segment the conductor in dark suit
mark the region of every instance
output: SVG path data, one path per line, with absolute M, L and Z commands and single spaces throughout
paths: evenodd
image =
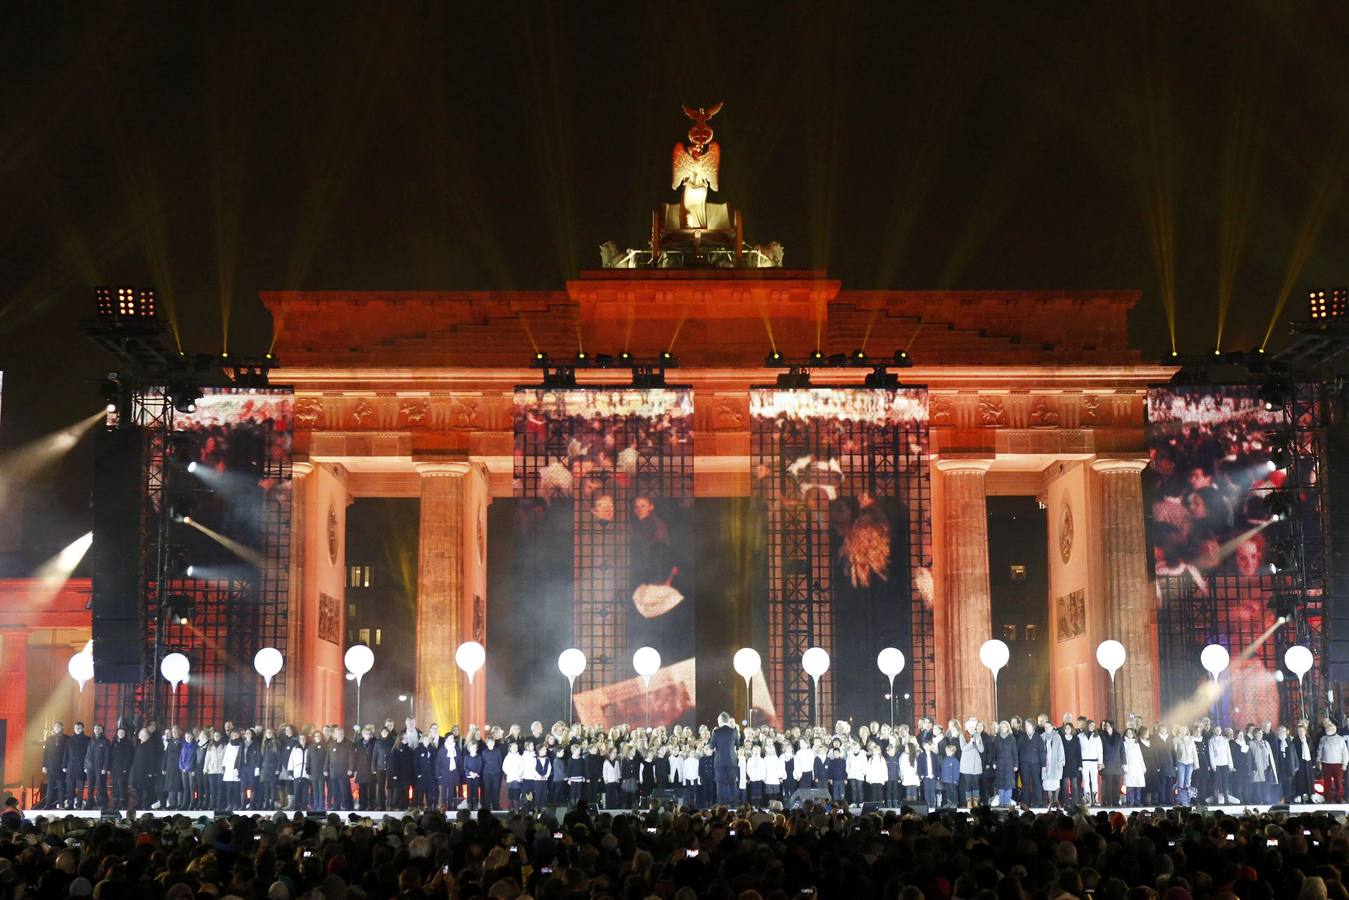
M 723 712 L 718 716 L 718 726 L 712 731 L 711 744 L 714 750 L 714 759 L 716 790 L 716 801 L 720 804 L 730 804 L 736 801 L 739 784 L 739 762 L 737 754 L 739 734 L 729 713 Z

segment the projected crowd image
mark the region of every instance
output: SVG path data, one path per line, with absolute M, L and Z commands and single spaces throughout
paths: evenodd
M 530 591 L 548 632 L 535 640 L 540 659 L 551 659 L 571 645 L 587 654 L 587 669 L 577 681 L 572 705 L 586 724 L 650 720 L 658 724 L 692 721 L 695 701 L 693 563 L 689 550 L 693 511 L 691 393 L 677 390 L 598 389 L 594 390 L 519 390 L 516 396 L 516 483 L 515 584 Z M 663 666 L 649 685 L 632 672 L 632 652 L 645 645 L 659 651 Z M 546 692 L 557 676 L 546 663 L 539 666 L 537 689 Z
M 1278 720 L 1278 688 L 1271 675 L 1277 668 L 1278 641 L 1261 642 L 1247 659 L 1241 655 L 1273 624 L 1274 573 L 1269 564 L 1287 556 L 1287 523 L 1272 514 L 1268 500 L 1285 482 L 1287 469 L 1272 460 L 1286 423 L 1284 410 L 1266 411 L 1255 387 L 1158 388 L 1149 392 L 1149 466 L 1144 475 L 1156 587 L 1160 604 L 1159 629 L 1162 656 L 1172 670 L 1188 673 L 1171 685 L 1170 694 L 1181 700 L 1205 674 L 1189 664 L 1205 643 L 1218 642 L 1228 647 L 1233 659 L 1232 686 L 1228 701 L 1242 721 Z
M 759 390 L 751 393 L 753 493 L 764 504 L 769 530 L 769 582 L 770 681 L 777 706 L 790 714 L 806 699 L 812 699 L 818 716 L 886 720 L 893 699 L 900 714 L 922 713 L 929 668 L 924 646 L 930 639 L 932 580 L 928 550 L 926 392 L 920 389 L 891 390 L 823 388 L 810 391 Z M 797 658 L 807 646 L 821 646 L 832 655 L 830 683 L 813 699 L 805 693 Z M 892 697 L 874 662 L 878 652 L 889 645 L 900 649 L 910 661 Z

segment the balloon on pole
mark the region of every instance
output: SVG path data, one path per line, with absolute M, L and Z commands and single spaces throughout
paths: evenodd
M 1113 639 L 1101 641 L 1096 650 L 1096 658 L 1099 664 L 1108 671 L 1110 678 L 1113 684 L 1117 672 L 1126 661 L 1127 653 L 1123 644 Z
M 482 644 L 476 641 L 468 641 L 460 644 L 455 653 L 455 660 L 457 665 L 467 676 L 469 683 L 473 684 L 474 675 L 485 666 L 485 649 Z
M 894 647 L 886 647 L 879 652 L 877 658 L 877 665 L 882 674 L 886 675 L 889 680 L 892 691 L 894 679 L 904 670 L 906 662 L 903 652 Z
M 1303 645 L 1295 645 L 1288 648 L 1285 653 L 1284 662 L 1287 669 L 1295 674 L 1301 683 L 1304 676 L 1313 667 L 1313 653 L 1309 648 Z
M 1010 651 L 1006 643 L 998 639 L 990 639 L 982 644 L 979 653 L 981 663 L 990 670 L 996 683 L 999 671 L 1008 663 L 1010 657 Z
M 742 648 L 736 652 L 733 658 L 733 666 L 736 672 L 746 681 L 747 690 L 753 677 L 761 671 L 761 659 L 759 653 L 751 648 Z
M 283 669 L 284 660 L 280 651 L 273 647 L 265 647 L 256 652 L 253 663 L 255 670 L 264 680 L 266 685 L 270 687 L 272 679 Z
M 1216 684 L 1219 677 L 1228 667 L 1230 663 L 1230 654 L 1226 648 L 1218 644 L 1209 644 L 1201 650 L 1200 661 L 1202 666 L 1212 677 Z
M 94 671 L 92 652 L 82 651 L 71 656 L 67 667 L 68 673 L 77 683 L 82 694 L 84 684 L 93 679 Z
M 659 671 L 661 664 L 661 656 L 655 648 L 648 646 L 644 646 L 637 649 L 633 655 L 633 669 L 644 679 L 645 685 L 649 686 L 651 677 Z
M 806 650 L 802 657 L 802 666 L 805 672 L 818 684 L 819 679 L 830 669 L 830 658 L 827 651 L 819 647 L 811 647 Z
M 344 664 L 348 672 L 352 674 L 359 687 L 364 675 L 373 668 L 374 656 L 370 648 L 364 644 L 355 644 L 348 648 L 344 656 Z
M 190 673 L 190 660 L 182 653 L 175 652 L 167 655 L 161 660 L 160 673 L 171 685 L 172 690 L 176 693 L 178 685 L 187 681 Z
M 587 661 L 583 652 L 575 648 L 568 648 L 559 655 L 558 662 L 559 671 L 568 679 L 570 686 L 574 686 L 575 679 L 580 676 L 586 667 Z

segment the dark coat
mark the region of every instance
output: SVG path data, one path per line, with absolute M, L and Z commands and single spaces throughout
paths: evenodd
M 114 777 L 126 777 L 129 773 L 135 756 L 135 742 L 129 737 L 124 737 L 112 743 L 109 768 Z
M 499 744 L 489 748 L 484 744 L 478 753 L 482 761 L 482 773 L 484 777 L 500 776 L 503 774 L 504 754 L 503 750 Z
M 49 735 L 45 740 L 42 761 L 42 766 L 46 769 L 48 776 L 60 774 L 64 752 L 64 746 L 68 737 L 64 732 L 58 735 Z
M 1111 776 L 1123 776 L 1123 736 L 1118 732 L 1107 734 L 1103 730 L 1100 734 L 1102 752 L 1103 774 Z
M 353 745 L 351 761 L 356 780 L 361 783 L 369 783 L 373 777 L 371 762 L 373 747 L 376 742 L 372 739 L 367 740 L 363 738 Z
M 276 739 L 264 739 L 260 745 L 259 758 L 260 778 L 264 780 L 273 780 L 278 778 L 283 758 L 281 755 L 279 743 Z
M 389 748 L 387 759 L 389 777 L 401 784 L 409 784 L 416 775 L 416 755 L 413 750 L 401 741 L 397 741 L 393 747 Z
M 1018 741 L 1018 761 L 1019 769 L 1023 772 L 1034 772 L 1038 776 L 1045 763 L 1045 742 L 1038 734 L 1032 737 L 1027 737 L 1023 731 Z
M 64 743 L 61 767 L 67 773 L 79 772 L 84 770 L 85 757 L 92 737 L 86 733 L 84 734 L 71 734 Z
M 157 738 L 153 738 L 146 742 L 137 744 L 134 749 L 131 771 L 132 782 L 143 785 L 152 773 L 157 771 L 159 742 Z
M 351 742 L 343 741 L 330 741 L 326 746 L 326 762 L 323 770 L 326 776 L 337 778 L 345 777 L 352 768 L 353 758 Z
M 998 736 L 994 738 L 994 746 L 992 755 L 996 766 L 995 784 L 998 789 L 1012 789 L 1016 787 L 1016 778 L 1019 761 L 1015 736 L 1010 734 L 1005 737 Z
M 97 775 L 108 771 L 111 763 L 111 744 L 105 736 L 100 735 L 91 739 L 87 747 L 83 763 L 84 771 L 90 775 Z
M 716 768 L 738 768 L 737 746 L 738 742 L 738 736 L 736 731 L 731 725 L 719 725 L 712 733 L 710 742 L 714 750 L 714 763 Z

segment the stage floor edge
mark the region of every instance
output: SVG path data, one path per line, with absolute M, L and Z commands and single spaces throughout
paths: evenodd
M 1292 815 L 1321 812 L 1342 816 L 1349 815 L 1349 804 L 1291 804 L 1274 806 L 1260 805 L 1232 805 L 1192 807 L 1190 811 L 1221 812 L 1235 816 L 1251 813 L 1265 813 L 1272 809 Z M 35 809 L 24 811 L 27 818 L 34 821 L 38 818 L 63 819 L 70 817 L 97 821 L 105 818 L 112 819 L 114 811 L 118 821 L 127 819 L 127 811 L 65 810 L 51 810 Z M 373 811 L 331 811 L 346 821 L 353 815 L 378 821 L 388 818 L 400 819 L 413 814 L 409 811 L 389 810 Z M 181 815 L 194 819 L 203 817 L 214 818 L 214 813 L 197 810 L 151 810 L 137 811 L 137 817 L 148 815 L 160 819 Z M 1139 811 L 1154 811 L 1156 807 L 1091 807 L 1088 812 L 1093 815 L 1101 811 L 1122 813 L 1126 815 Z M 272 818 L 276 812 L 238 810 L 237 815 Z M 600 812 L 615 815 L 635 813 L 630 809 L 601 809 Z M 507 810 L 496 810 L 492 814 L 503 819 L 512 813 Z M 884 807 L 881 812 L 900 812 L 898 808 Z M 1037 814 L 1047 812 L 1048 808 L 1031 808 Z M 849 809 L 855 814 L 860 813 L 860 807 L 854 806 Z M 1006 812 L 1006 808 L 990 807 L 995 812 Z M 964 811 L 951 808 L 937 810 L 943 812 Z M 294 811 L 283 811 L 287 818 L 293 817 Z M 544 812 L 552 811 L 556 807 L 545 807 Z M 646 810 L 637 810 L 637 814 L 645 814 Z M 1177 807 L 1166 807 L 1168 811 Z

